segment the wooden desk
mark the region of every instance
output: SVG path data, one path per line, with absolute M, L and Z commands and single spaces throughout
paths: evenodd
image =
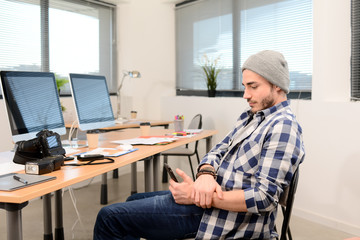
M 124 129 L 131 128 L 139 128 L 141 122 L 150 122 L 151 126 L 162 126 L 166 129 L 168 129 L 169 124 L 173 123 L 173 121 L 152 120 L 139 120 L 135 119 L 137 120 L 129 120 L 128 122 L 122 123 L 117 123 L 113 126 L 100 129 L 102 130 L 109 131 Z M 71 128 L 72 124 L 71 123 L 69 124 L 65 124 L 66 128 Z M 77 126 L 78 125 L 74 126 L 77 127 Z
M 139 128 L 141 122 L 150 122 L 150 123 L 152 127 L 157 126 L 163 127 L 167 130 L 169 128 L 169 124 L 173 123 L 173 121 L 153 120 L 134 119 L 123 123 L 117 123 L 113 126 L 104 128 L 101 128 L 101 130 L 106 131 L 110 131 L 126 129 L 131 128 Z M 131 183 L 132 184 L 131 191 L 132 193 L 137 191 L 136 188 L 137 167 L 136 162 L 134 162 L 131 167 L 131 172 L 132 176 Z M 106 181 L 106 175 L 104 175 L 102 179 L 103 184 L 102 185 L 101 198 L 100 202 L 102 203 L 100 204 L 107 204 L 107 194 L 105 194 L 106 190 L 105 191 Z M 117 168 L 113 170 L 113 178 L 118 178 L 118 170 Z M 72 126 L 72 124 L 65 124 L 66 128 L 70 129 Z M 75 125 L 74 127 L 76 128 L 79 126 Z
M 154 156 L 153 160 L 145 166 L 147 169 L 147 176 L 154 185 L 154 189 L 158 189 L 160 182 L 160 175 L 157 173 L 160 168 L 160 164 L 159 157 L 161 152 L 170 149 L 192 142 L 203 139 L 206 139 L 208 150 L 211 146 L 211 137 L 218 132 L 215 130 L 205 130 L 199 134 L 194 135 L 190 138 L 182 138 L 168 145 L 150 146 L 135 146 L 140 149 L 132 153 L 115 158 L 115 162 L 110 164 L 82 166 L 81 167 L 69 166 L 65 166 L 58 170 L 46 175 L 56 176 L 57 178 L 51 181 L 42 183 L 25 188 L 10 192 L 0 191 L 0 199 L 1 207 L 7 211 L 7 240 L 20 240 L 23 238 L 22 233 L 22 221 L 21 212 L 22 208 L 26 206 L 29 200 L 39 197 L 44 196 L 44 235 L 51 234 L 51 198 L 50 193 L 55 191 L 55 234 L 58 229 L 60 234 L 59 240 L 61 238 L 62 224 L 62 208 L 61 189 L 68 186 L 108 172 L 112 170 L 132 163 L 151 156 Z M 113 131 L 100 135 L 100 147 L 115 147 L 118 146 L 110 141 L 138 137 L 140 134 L 140 129 L 129 129 L 119 132 Z M 149 131 L 151 135 L 161 135 L 173 132 L 173 130 L 153 128 Z M 151 169 L 155 170 L 152 176 Z M 81 151 L 85 151 L 88 149 L 83 149 Z

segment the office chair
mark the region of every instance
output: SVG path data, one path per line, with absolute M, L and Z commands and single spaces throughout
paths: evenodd
M 199 164 L 200 160 L 198 153 L 197 146 L 198 148 L 198 141 L 196 141 L 195 144 L 194 149 L 190 149 L 187 143 L 184 147 L 180 147 L 173 149 L 168 150 L 161 153 L 164 157 L 164 163 L 167 163 L 168 159 L 168 156 L 187 156 L 188 158 L 192 174 L 193 179 L 195 180 L 195 176 L 192 163 L 191 160 L 191 156 L 196 155 L 198 164 Z M 188 127 L 188 129 L 201 129 L 202 127 L 202 114 L 198 114 L 193 117 Z M 165 169 L 163 169 L 163 182 L 167 182 L 167 174 Z
M 289 225 L 294 200 L 298 182 L 299 172 L 299 166 L 296 170 L 290 183 L 284 190 L 280 198 L 279 203 L 281 206 L 282 211 L 283 215 L 282 230 L 281 228 L 280 240 L 292 240 L 292 237 Z M 275 225 L 275 229 L 276 231 L 276 227 Z

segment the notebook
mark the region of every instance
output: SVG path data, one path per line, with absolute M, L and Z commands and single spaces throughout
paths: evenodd
M 26 174 L 12 173 L 7 173 L 9 174 L 0 175 L 0 191 L 11 191 L 23 188 L 37 184 L 48 181 L 56 179 L 56 177 L 55 176 L 35 175 Z M 24 183 L 14 179 L 14 175 L 15 175 L 28 182 L 26 184 Z

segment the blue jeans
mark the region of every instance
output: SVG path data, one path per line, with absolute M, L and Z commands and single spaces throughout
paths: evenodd
M 165 239 L 179 239 L 195 237 L 204 211 L 203 209 L 194 205 L 182 205 L 175 203 L 170 191 L 160 191 L 158 192 L 140 193 L 130 196 L 126 202 L 113 204 L 102 208 L 98 214 L 94 229 L 94 240 L 137 239 L 142 238 L 158 240 Z

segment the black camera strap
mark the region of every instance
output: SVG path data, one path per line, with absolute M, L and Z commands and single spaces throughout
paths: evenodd
M 92 165 L 96 165 L 112 163 L 114 162 L 114 159 L 107 157 L 105 157 L 105 158 L 89 160 L 88 162 L 82 164 L 74 163 L 64 164 L 64 166 L 81 166 Z M 97 161 L 103 160 L 105 159 L 109 161 L 94 162 Z

